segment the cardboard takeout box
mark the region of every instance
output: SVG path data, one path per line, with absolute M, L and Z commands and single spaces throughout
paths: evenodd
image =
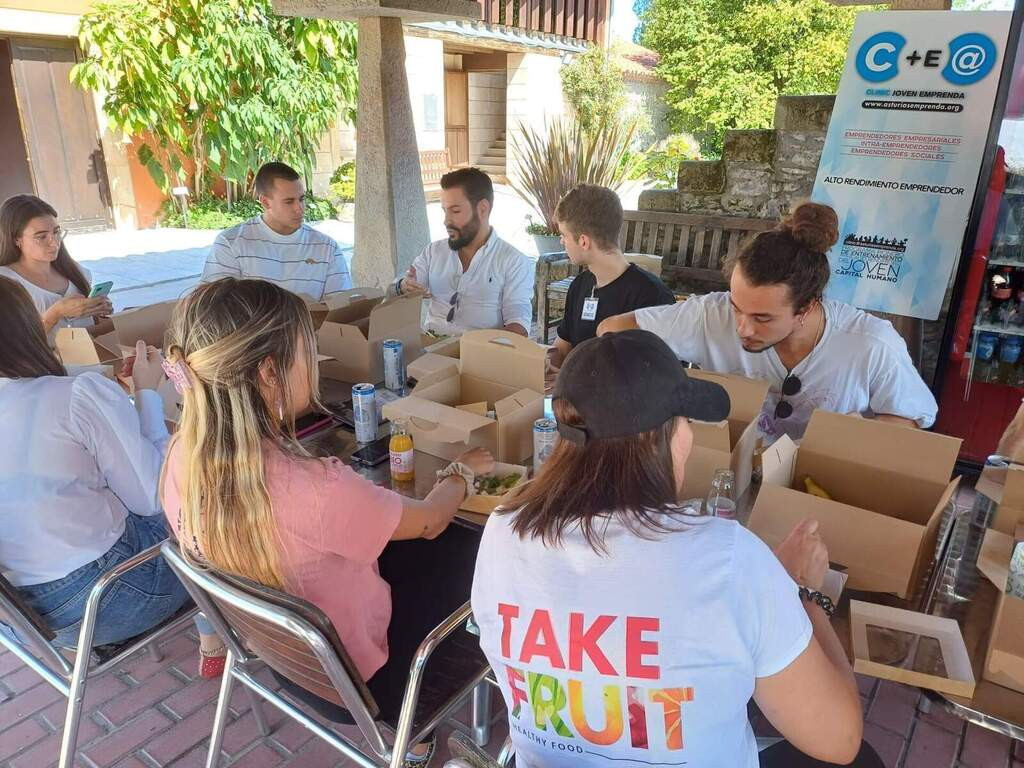
M 511 490 L 500 496 L 475 494 L 462 502 L 459 509 L 479 514 L 489 514 L 510 499 L 515 492 L 523 485 L 529 482 L 527 467 L 523 466 L 496 462 L 494 471 L 490 475 L 501 477 L 505 477 L 511 474 L 519 474 L 520 478 Z
M 816 519 L 831 560 L 848 568 L 850 589 L 893 593 L 905 598 L 911 595 L 935 553 L 941 515 L 958 487 L 959 478 L 950 479 L 962 441 L 902 426 L 817 410 L 813 414 L 799 449 L 785 436 L 762 453 L 763 483 L 747 526 L 772 546 L 778 545 L 797 523 L 808 517 Z M 811 476 L 834 500 L 828 500 L 803 492 L 805 478 Z
M 736 479 L 735 495 L 738 499 L 747 489 L 751 481 L 754 453 L 758 442 L 757 421 L 770 385 L 766 382 L 733 375 L 721 374 L 698 370 L 689 370 L 686 375 L 721 385 L 729 394 L 731 405 L 728 420 L 719 423 L 691 422 L 690 426 L 694 436 L 693 447 L 685 468 L 683 498 L 705 498 L 710 490 L 715 471 L 719 469 L 732 469 Z
M 997 600 L 982 677 L 999 685 L 1024 693 L 1024 600 L 1006 592 L 1010 560 L 1015 542 L 1013 537 L 994 530 L 987 530 L 978 559 L 978 568 L 996 587 L 999 593 Z
M 356 288 L 331 298 L 328 311 L 317 332 L 318 349 L 320 353 L 334 359 L 321 362 L 320 372 L 328 378 L 351 383 L 380 383 L 384 378 L 383 355 L 383 342 L 391 338 L 402 340 L 405 365 L 418 358 L 422 352 L 420 325 L 421 297 L 394 298 L 383 301 L 384 292 L 376 288 Z
M 1013 464 L 1008 467 L 986 466 L 976 484 L 975 490 L 993 501 L 998 506 L 990 527 L 1006 535 L 1012 535 L 1016 526 L 1024 520 L 1024 466 Z
M 452 459 L 472 447 L 484 447 L 491 451 L 499 462 L 521 464 L 533 455 L 533 422 L 543 416 L 545 350 L 533 341 L 503 330 L 477 330 L 462 335 L 459 365 L 442 364 L 445 375 L 427 386 L 418 384 L 412 395 L 385 406 L 384 415 L 390 419 L 402 418 L 407 421 L 417 449 L 443 458 Z M 496 413 L 496 420 L 459 407 L 480 403 Z

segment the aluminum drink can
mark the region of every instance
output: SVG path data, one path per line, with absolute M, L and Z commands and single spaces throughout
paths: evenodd
M 536 474 L 549 457 L 558 441 L 557 423 L 554 419 L 542 418 L 535 421 L 533 426 L 534 472 Z
M 403 352 L 403 345 L 400 339 L 388 339 L 383 342 L 383 356 L 385 387 L 389 390 L 400 393 L 406 385 L 406 371 Z
M 357 443 L 368 443 L 376 439 L 378 423 L 376 402 L 375 387 L 373 383 L 363 383 L 352 386 L 353 418 Z

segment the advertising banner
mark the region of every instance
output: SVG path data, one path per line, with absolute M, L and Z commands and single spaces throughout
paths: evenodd
M 816 178 L 813 199 L 836 208 L 840 224 L 840 238 L 829 254 L 831 273 L 827 296 L 866 309 L 932 320 L 938 318 L 948 282 L 959 255 L 988 134 L 1011 15 L 1007 12 L 863 12 L 857 18 Z

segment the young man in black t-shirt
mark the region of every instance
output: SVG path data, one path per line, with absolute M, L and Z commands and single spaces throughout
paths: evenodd
M 563 320 L 557 329 L 557 339 L 550 353 L 551 373 L 555 373 L 574 346 L 595 336 L 598 324 L 606 318 L 645 307 L 672 304 L 676 301 L 672 293 L 657 276 L 628 262 L 618 246 L 618 240 L 623 221 L 623 210 L 617 195 L 609 189 L 598 185 L 583 184 L 577 186 L 563 197 L 556 210 L 556 217 L 568 257 L 572 263 L 588 268 L 573 280 L 567 295 Z

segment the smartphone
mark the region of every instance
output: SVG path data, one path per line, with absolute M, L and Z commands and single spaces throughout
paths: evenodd
M 373 442 L 366 444 L 351 455 L 352 460 L 366 467 L 373 467 L 388 461 L 390 457 L 389 448 L 390 436 L 386 436 Z
M 333 426 L 336 420 L 332 414 L 326 414 L 318 412 L 312 412 L 296 419 L 295 423 L 296 437 L 300 439 Z
M 112 289 L 113 283 L 112 281 L 107 281 L 99 283 L 93 285 L 89 293 L 88 298 L 106 297 Z

